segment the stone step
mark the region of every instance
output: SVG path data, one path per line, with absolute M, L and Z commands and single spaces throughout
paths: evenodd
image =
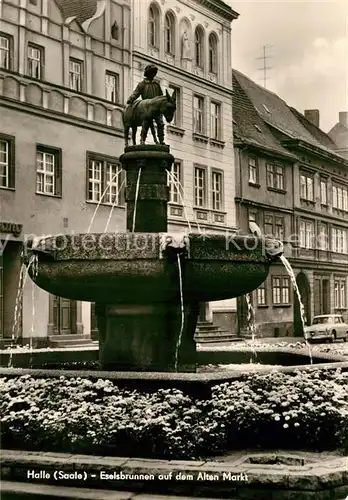
M 64 340 L 68 340 L 75 339 L 79 340 L 84 339 L 90 339 L 90 335 L 88 334 L 64 334 L 58 335 L 52 335 L 48 337 L 49 341 Z
M 64 339 L 56 338 L 52 339 L 52 336 L 49 340 L 49 343 L 50 347 L 72 347 L 77 346 L 88 345 L 92 344 L 92 340 L 89 338 L 77 338 L 75 335 L 74 338 Z
M 222 335 L 214 337 L 215 336 L 199 337 L 195 336 L 195 341 L 198 343 L 222 343 L 231 342 L 239 339 L 231 334 L 223 336 Z

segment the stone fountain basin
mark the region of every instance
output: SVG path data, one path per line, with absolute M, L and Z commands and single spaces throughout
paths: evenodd
M 184 302 L 198 302 L 220 300 L 236 297 L 256 289 L 267 277 L 270 265 L 281 252 L 281 245 L 276 240 L 265 240 L 252 236 L 195 234 L 181 235 L 177 233 L 105 233 L 93 234 L 63 235 L 44 237 L 32 243 L 30 251 L 37 256 L 37 265 L 30 267 L 29 274 L 39 287 L 53 294 L 70 299 L 103 303 L 146 303 L 174 301 L 180 300 L 180 284 L 178 260 L 177 255 L 181 255 L 181 271 Z

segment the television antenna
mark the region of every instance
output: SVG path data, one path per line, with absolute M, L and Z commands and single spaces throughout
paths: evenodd
M 272 45 L 263 45 L 263 56 L 255 59 L 259 60 L 263 60 L 263 66 L 262 68 L 258 68 L 258 70 L 263 71 L 263 85 L 266 89 L 267 85 L 267 71 L 272 69 L 272 67 L 267 65 L 267 62 L 272 56 L 267 53 L 267 50 L 273 47 Z

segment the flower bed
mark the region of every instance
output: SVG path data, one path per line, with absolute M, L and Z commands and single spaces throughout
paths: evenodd
M 48 450 L 123 456 L 139 456 L 153 458 L 200 458 L 239 448 L 294 448 L 311 450 L 348 449 L 348 375 L 339 371 L 314 370 L 309 372 L 297 372 L 293 374 L 275 373 L 246 375 L 241 379 L 214 387 L 210 400 L 195 400 L 177 389 L 159 390 L 150 394 L 120 389 L 109 380 L 69 379 L 65 377 L 44 379 L 36 379 L 28 375 L 9 379 L 2 379 L 0 400 L 2 444 L 4 448 L 15 448 L 31 450 Z

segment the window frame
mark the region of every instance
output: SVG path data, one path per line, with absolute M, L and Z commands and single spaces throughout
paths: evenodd
M 287 276 L 278 275 L 280 276 L 272 276 L 272 300 L 273 306 L 291 306 L 291 287 L 290 278 Z M 284 300 L 284 290 L 286 293 L 288 301 Z M 279 280 L 279 285 L 275 285 L 275 280 Z M 279 290 L 279 294 L 275 294 L 275 290 Z M 274 299 L 277 299 L 279 296 L 279 301 Z
M 268 298 L 266 282 L 265 280 L 256 290 L 256 303 L 257 307 L 267 307 L 268 305 Z M 263 292 L 263 294 L 259 293 L 262 292 Z
M 119 158 L 94 152 L 90 151 L 87 151 L 86 156 L 86 201 L 89 203 L 93 203 L 108 206 L 119 207 L 124 208 L 125 204 L 125 172 L 122 168 Z M 91 184 L 90 170 L 91 162 L 96 162 L 101 163 L 101 169 L 100 190 L 99 199 L 90 198 L 90 182 Z M 114 194 L 111 189 L 107 193 L 106 188 L 108 181 L 107 167 L 115 165 L 119 173 L 116 177 L 114 173 L 110 182 L 110 187 L 116 187 L 118 199 L 116 204 L 111 198 Z M 110 201 L 105 201 L 106 195 L 110 196 Z M 114 182 L 114 177 L 118 182 Z M 102 199 L 103 196 L 104 202 Z
M 75 92 L 83 92 L 84 88 L 84 66 L 83 61 L 75 58 L 70 57 L 69 60 L 69 89 Z M 72 71 L 71 65 L 72 63 L 74 64 L 78 64 L 80 68 L 79 79 L 79 87 L 81 88 L 75 88 L 72 84 L 72 77 L 73 75 L 77 75 L 78 73 Z
M 45 57 L 45 48 L 37 44 L 30 42 L 28 42 L 27 47 L 27 75 L 31 78 L 38 80 L 44 80 Z M 39 76 L 33 76 L 30 72 L 30 62 L 28 61 L 39 61 L 39 68 L 40 68 L 39 72 Z M 40 55 L 40 59 L 39 60 L 35 59 L 29 57 L 29 49 L 33 49 L 38 50 Z
M 147 26 L 148 32 L 148 46 L 151 48 L 159 49 L 159 15 L 158 11 L 157 6 L 151 3 L 148 9 L 148 22 Z M 151 15 L 152 12 L 152 17 Z
M 335 253 L 342 254 L 346 254 L 348 249 L 348 231 L 346 228 L 334 226 L 331 231 L 331 251 Z
M 170 11 L 167 11 L 164 18 L 164 53 L 173 56 L 175 55 L 175 19 L 173 15 Z M 168 49 L 169 46 L 169 51 Z
M 7 51 L 8 61 L 7 68 L 5 64 L 3 67 L 0 63 L 0 69 L 7 70 L 12 70 L 13 68 L 13 36 L 4 32 L 0 31 L 0 38 L 5 38 L 8 42 L 8 49 L 4 49 L 1 45 L 0 48 L 1 53 L 3 50 Z
M 346 310 L 348 306 L 347 301 L 347 281 L 345 277 L 343 276 L 334 276 L 334 309 L 337 310 Z M 336 290 L 336 286 L 337 284 L 337 288 Z M 342 291 L 343 288 L 343 293 Z
M 285 168 L 282 164 L 275 162 L 266 162 L 266 183 L 268 189 L 273 190 L 284 193 L 286 189 L 285 184 Z M 279 183 L 279 179 L 281 179 L 281 183 Z M 278 171 L 280 168 L 281 172 Z M 272 181 L 269 180 L 272 179 Z
M 216 101 L 211 99 L 210 104 L 210 138 L 217 141 L 221 140 L 222 136 L 222 107 L 221 102 Z M 216 132 L 214 136 L 213 132 L 213 119 L 215 122 Z M 212 109 L 213 105 L 215 107 L 214 114 L 212 110 Z M 217 109 L 217 114 L 216 112 Z
M 205 98 L 199 94 L 193 94 L 193 133 L 203 135 L 205 134 Z M 197 130 L 196 125 L 197 122 L 196 117 L 196 112 L 200 112 L 201 119 L 202 125 L 201 130 Z M 195 105 L 195 100 L 196 100 L 202 104 L 202 108 L 196 108 Z
M 197 26 L 195 30 L 194 37 L 194 62 L 196 67 L 202 69 L 203 71 L 204 67 L 204 32 L 202 27 L 198 26 Z
M 179 186 L 176 186 L 171 176 L 167 174 L 168 181 L 169 197 L 169 203 L 180 205 L 184 205 L 183 200 L 183 164 L 182 160 L 175 159 L 171 166 L 170 170 L 171 174 L 175 176 L 179 183 Z M 179 166 L 179 176 L 175 175 L 172 171 L 177 167 L 175 166 Z M 173 199 L 177 197 L 177 200 Z
M 35 194 L 40 195 L 54 197 L 62 197 L 62 152 L 61 148 L 54 147 L 41 144 L 36 144 L 35 157 L 36 172 L 35 181 L 36 183 Z M 41 172 L 38 171 L 38 153 L 48 154 L 53 155 L 54 159 L 55 159 L 53 176 L 54 182 L 54 188 L 53 193 L 45 191 L 38 191 L 38 173 L 47 174 L 45 169 Z M 44 180 L 44 187 L 46 184 Z
M 328 204 L 328 184 L 327 179 L 323 178 L 320 178 L 320 202 L 322 206 L 327 206 Z M 325 186 L 324 188 L 323 190 L 323 186 Z
M 224 174 L 223 170 L 212 168 L 211 171 L 211 206 L 213 211 L 222 212 L 224 211 Z M 214 189 L 214 176 L 218 176 L 220 180 L 220 193 Z M 216 192 L 220 197 L 219 201 L 218 199 L 219 207 L 217 207 L 216 201 Z
M 315 225 L 314 221 L 304 219 L 300 219 L 299 224 L 299 244 L 300 248 L 311 250 L 315 249 L 315 245 L 314 243 L 316 234 L 315 229 Z M 309 241 L 309 236 L 310 232 L 309 230 L 308 232 L 308 226 L 310 225 L 312 229 L 311 235 L 312 233 L 312 235 Z M 303 230 L 301 226 L 303 223 Z
M 193 184 L 194 192 L 194 208 L 201 209 L 208 209 L 209 204 L 208 197 L 208 170 L 207 166 L 202 165 L 198 164 L 194 164 L 194 180 Z M 196 181 L 197 180 L 196 173 L 199 170 L 203 172 L 204 172 L 203 187 L 197 186 Z M 202 199 L 203 197 L 202 205 L 196 203 L 198 199 L 197 196 L 197 190 L 199 189 L 203 189 L 203 194 Z
M 170 125 L 177 126 L 175 127 L 180 127 L 181 123 L 181 96 L 182 94 L 181 87 L 177 86 L 174 84 L 169 84 L 168 88 L 174 92 L 175 90 L 176 100 L 176 111 L 175 111 L 173 119 Z
M 15 154 L 15 136 L 0 133 L 0 141 L 6 142 L 8 146 L 7 154 L 8 156 L 7 173 L 8 181 L 8 185 L 4 186 L 0 185 L 0 189 L 15 190 L 15 167 L 16 163 Z
M 252 185 L 259 185 L 259 169 L 258 158 L 255 156 L 248 156 L 248 183 Z M 254 170 L 255 174 L 255 182 L 252 178 L 251 174 L 251 170 Z M 250 161 L 254 161 L 255 163 L 253 166 Z
M 332 186 L 332 208 L 337 211 L 339 211 L 348 212 L 348 186 L 347 186 L 334 182 Z
M 299 178 L 300 186 L 300 200 L 313 203 L 315 202 L 314 195 L 314 174 L 308 173 L 310 172 L 300 171 L 300 180 Z M 311 181 L 309 184 L 309 180 Z
M 285 236 L 285 216 L 272 213 L 266 212 L 264 214 L 264 234 L 268 237 L 277 239 L 284 242 Z M 266 231 L 266 225 L 271 226 L 271 232 Z M 269 219 L 269 222 L 266 222 L 266 219 Z M 276 228 L 281 228 L 281 231 L 280 231 Z
M 114 72 L 106 71 L 105 74 L 105 88 L 106 100 L 114 104 L 120 103 L 120 76 L 119 74 Z M 115 99 L 109 98 L 108 93 L 108 88 L 110 88 L 110 86 L 108 86 L 107 81 L 108 77 L 114 77 L 115 79 L 116 84 L 113 88 L 114 91 L 115 89 Z
M 208 50 L 209 54 L 208 65 L 208 70 L 210 74 L 217 75 L 218 73 L 218 39 L 215 33 L 211 33 L 209 34 L 208 43 Z

